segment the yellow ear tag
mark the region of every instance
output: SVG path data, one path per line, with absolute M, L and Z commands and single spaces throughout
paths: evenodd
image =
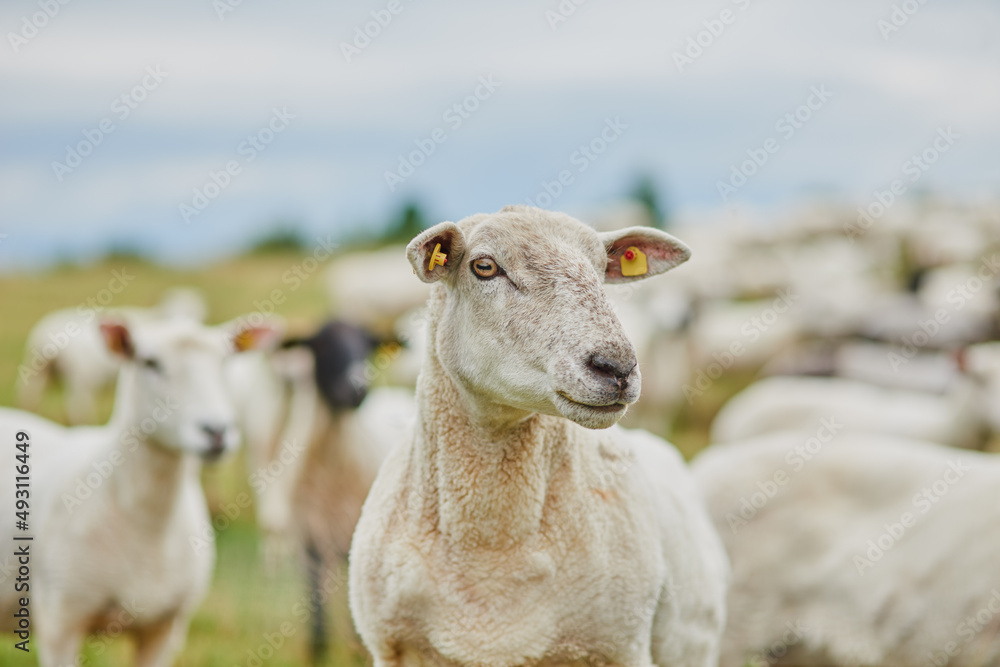
M 236 350 L 242 352 L 255 348 L 260 337 L 260 332 L 252 327 L 244 330 L 234 336 L 233 341 Z
M 646 254 L 634 246 L 630 246 L 623 254 L 621 260 L 621 269 L 622 275 L 627 277 L 644 275 L 648 272 Z
M 436 244 L 434 251 L 431 254 L 428 270 L 433 271 L 436 266 L 444 266 L 447 261 L 447 255 L 441 252 L 440 251 L 441 243 Z

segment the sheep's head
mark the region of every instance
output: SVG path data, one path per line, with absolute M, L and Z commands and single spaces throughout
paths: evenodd
M 124 361 L 115 410 L 125 410 L 131 426 L 123 444 L 132 446 L 135 441 L 151 441 L 170 449 L 199 455 L 207 460 L 214 460 L 237 448 L 241 437 L 235 425 L 235 409 L 223 376 L 223 365 L 233 353 L 275 345 L 283 334 L 275 321 L 258 326 L 241 326 L 240 321 L 215 327 L 206 327 L 188 318 L 129 325 L 115 321 L 101 322 L 100 329 L 108 349 Z
M 684 244 L 662 231 L 637 227 L 601 234 L 565 214 L 518 206 L 508 207 L 493 215 L 475 215 L 458 223 L 444 222 L 423 232 L 407 246 L 407 255 L 418 277 L 426 282 L 439 281 L 431 300 L 431 316 L 436 328 L 431 350 L 462 389 L 493 404 L 564 417 L 589 428 L 606 428 L 617 422 L 640 394 L 640 376 L 634 351 L 603 289 L 603 284 L 639 280 L 668 270 L 687 260 L 691 253 Z
M 301 346 L 307 348 L 313 357 L 314 379 L 327 407 L 334 412 L 360 406 L 367 394 L 371 380 L 365 373 L 367 360 L 384 341 L 362 327 L 345 321 L 333 320 L 325 324 L 311 337 L 303 339 L 291 339 L 284 342 L 281 347 L 288 348 Z

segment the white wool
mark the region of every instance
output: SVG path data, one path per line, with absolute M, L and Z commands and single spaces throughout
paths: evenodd
M 20 429 L 30 434 L 32 567 L 30 604 L 35 633 L 33 638 L 42 665 L 75 664 L 85 636 L 98 629 L 131 634 L 138 640 L 137 664 L 167 665 L 182 646 L 190 618 L 207 589 L 214 560 L 214 537 L 199 479 L 201 458 L 234 449 L 239 441 L 232 404 L 223 384 L 223 365 L 233 350 L 233 327 L 208 328 L 187 319 L 128 325 L 123 365 L 112 417 L 107 426 L 66 428 L 26 412 L 0 408 L 0 437 L 11 444 Z M 0 587 L 0 629 L 10 630 L 17 596 L 12 585 Z M 15 532 L 13 511 L 0 516 L 0 538 L 9 545 Z M 13 481 L 15 460 L 13 454 L 0 459 L 0 476 Z
M 728 594 L 729 619 L 720 664 L 724 667 L 751 665 L 880 665 L 904 667 L 929 664 L 1000 665 L 1000 643 L 995 640 L 1000 614 L 1000 570 L 996 565 L 997 549 L 992 536 L 1000 516 L 996 495 L 1000 484 L 1000 462 L 995 455 L 958 450 L 924 442 L 866 434 L 822 433 L 812 430 L 770 434 L 750 441 L 711 446 L 693 461 L 693 470 L 730 556 L 734 578 Z
M 807 427 L 825 417 L 834 417 L 848 430 L 926 439 L 961 447 L 979 447 L 985 424 L 979 388 L 971 379 L 957 377 L 949 393 L 940 395 L 919 391 L 881 387 L 850 379 L 822 377 L 791 377 L 775 376 L 758 381 L 731 399 L 719 412 L 712 425 L 710 442 L 730 442 L 777 431 Z
M 428 308 L 428 353 L 417 385 L 418 421 L 414 438 L 393 449 L 380 470 L 363 510 L 351 547 L 350 598 L 355 625 L 378 666 L 398 663 L 502 665 L 587 661 L 643 665 L 714 665 L 724 614 L 727 562 L 679 454 L 667 443 L 648 433 L 611 427 L 624 411 L 608 392 L 633 403 L 640 388 L 634 353 L 600 285 L 606 280 L 624 281 L 616 272 L 624 248 L 641 244 L 647 251 L 651 275 L 681 262 L 687 250 L 665 233 L 636 228 L 600 235 L 567 216 L 524 207 L 508 207 L 499 213 L 436 226 L 416 238 L 407 249 L 415 270 L 424 281 L 437 280 Z M 483 281 L 473 273 L 484 257 L 493 257 L 504 270 Z M 427 267 L 435 243 L 447 249 L 448 262 L 442 270 Z M 614 367 L 618 383 L 586 366 L 601 354 L 601 367 Z

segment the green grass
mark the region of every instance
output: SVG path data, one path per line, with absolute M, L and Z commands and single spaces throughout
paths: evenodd
M 206 293 L 213 322 L 221 322 L 268 306 L 278 295 L 283 302 L 274 310 L 288 319 L 291 330 L 307 330 L 326 315 L 329 309 L 322 284 L 322 266 L 306 276 L 291 277 L 308 255 L 289 251 L 250 255 L 193 271 L 172 270 L 127 257 L 83 267 L 63 266 L 43 274 L 0 276 L 0 405 L 14 405 L 17 372 L 27 334 L 40 317 L 58 308 L 74 308 L 97 296 L 117 271 L 135 276 L 110 305 L 154 305 L 165 288 L 178 285 L 196 286 Z M 245 509 L 232 522 L 224 521 L 223 505 L 249 491 L 242 454 L 205 472 L 206 495 L 217 525 L 230 524 L 218 532 L 218 557 L 212 588 L 194 618 L 178 665 L 196 667 L 229 667 L 255 664 L 286 666 L 307 664 L 307 629 L 294 606 L 304 600 L 305 584 L 293 563 L 275 576 L 266 575 L 258 557 L 258 536 L 251 508 Z M 723 377 L 682 412 L 671 437 L 688 458 L 707 443 L 707 425 L 725 399 L 750 381 L 750 377 Z M 344 590 L 338 591 L 328 605 L 334 641 L 326 665 L 360 667 L 367 660 L 353 633 Z M 90 667 L 116 667 L 128 663 L 133 648 L 129 639 L 89 639 L 83 665 Z M 0 640 L 0 665 L 13 667 L 36 665 L 36 659 L 13 649 L 14 635 L 1 635 Z M 51 419 L 64 420 L 59 388 L 49 390 L 40 412 Z M 267 636 L 275 640 L 285 622 L 293 629 L 272 655 L 268 655 Z M 103 420 L 110 414 L 112 395 L 108 390 L 100 402 Z

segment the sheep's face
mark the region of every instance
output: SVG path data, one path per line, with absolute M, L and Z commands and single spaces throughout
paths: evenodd
M 474 216 L 459 223 L 441 223 L 412 240 L 406 252 L 419 277 L 428 282 L 444 279 L 432 298 L 431 316 L 435 321 L 435 335 L 431 343 L 437 358 L 463 389 L 488 404 L 565 417 L 588 428 L 606 428 L 617 422 L 640 395 L 640 376 L 633 347 L 625 334 L 602 287 L 604 282 L 623 282 L 661 273 L 686 260 L 690 251 L 668 234 L 647 228 L 634 228 L 602 235 L 566 215 L 525 207 L 508 207 L 496 214 Z M 644 254 L 647 272 L 633 276 L 622 276 L 622 255 L 631 248 Z M 430 266 L 437 245 L 448 261 Z
M 108 348 L 126 361 L 120 383 L 125 395 L 115 399 L 127 403 L 132 414 L 128 415 L 132 427 L 125 437 L 128 444 L 149 440 L 170 449 L 197 455 L 207 460 L 217 460 L 238 446 L 240 435 L 235 425 L 235 409 L 224 381 L 223 366 L 232 353 L 276 342 L 281 335 L 273 326 L 244 328 L 235 337 L 232 326 L 206 327 L 191 320 L 173 320 L 129 327 L 118 322 L 105 322 L 100 327 Z
M 349 408 L 357 408 L 365 398 L 369 387 L 369 381 L 365 372 L 367 359 L 380 344 L 379 340 L 366 330 L 353 324 L 341 321 L 331 321 L 323 326 L 314 336 L 304 342 L 314 356 L 314 378 L 327 406 L 334 411 Z
M 1000 342 L 995 342 L 975 345 L 968 348 L 965 353 L 963 364 L 967 372 L 975 378 L 982 388 L 981 397 L 983 403 L 982 407 L 988 423 L 994 433 L 1000 434 Z

